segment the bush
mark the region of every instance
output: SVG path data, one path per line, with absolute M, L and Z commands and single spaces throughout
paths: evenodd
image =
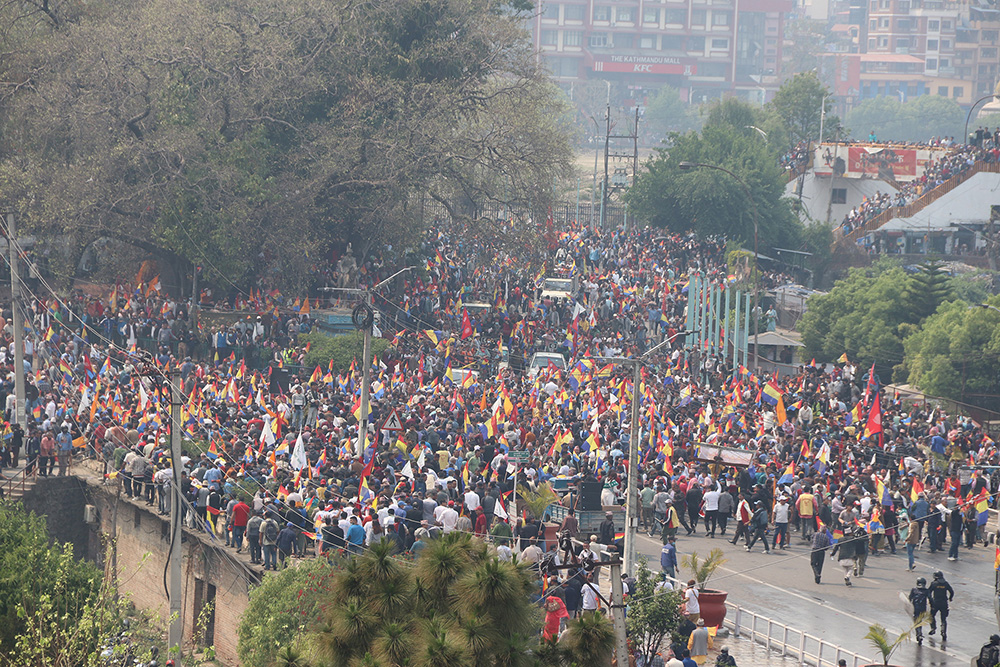
M 302 634 L 321 618 L 324 603 L 329 601 L 332 581 L 335 570 L 325 559 L 308 559 L 300 562 L 298 566 L 271 573 L 264 577 L 262 584 L 250 591 L 250 603 L 241 620 L 238 632 L 237 648 L 241 664 L 247 667 L 268 667 L 274 663 L 281 648 L 294 646 Z
M 363 353 L 363 333 L 357 332 L 336 336 L 329 336 L 323 333 L 316 331 L 298 336 L 301 344 L 311 343 L 310 348 L 302 364 L 310 371 L 318 365 L 325 371 L 332 360 L 334 374 L 346 370 L 350 367 L 352 360 L 357 359 L 359 369 Z M 372 351 L 373 357 L 384 353 L 388 346 L 388 341 L 380 338 L 372 338 Z

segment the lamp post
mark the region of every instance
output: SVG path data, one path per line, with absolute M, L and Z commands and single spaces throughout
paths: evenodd
M 754 347 L 755 351 L 754 372 L 758 375 L 759 367 L 759 317 L 758 313 L 759 303 L 758 239 L 759 225 L 756 203 L 748 186 L 744 180 L 731 171 L 720 166 L 703 163 L 696 163 L 684 161 L 678 165 L 683 172 L 695 168 L 706 168 L 721 171 L 732 177 L 742 188 L 751 204 L 752 210 L 754 230 L 754 302 L 753 306 L 754 318 Z
M 978 308 L 987 309 L 995 311 L 1000 313 L 1000 309 L 994 306 L 989 304 L 982 303 L 980 304 L 975 304 L 968 307 L 969 311 Z
M 967 114 L 964 131 L 963 142 L 967 144 L 969 139 L 968 128 L 972 113 L 979 104 L 984 101 L 995 97 L 995 94 L 990 94 L 977 99 L 971 106 Z
M 597 175 L 598 161 L 600 146 L 600 129 L 597 121 L 592 114 L 589 118 L 594 122 L 596 131 L 595 140 L 595 157 L 593 175 L 593 182 L 591 196 L 590 220 L 592 229 L 594 226 L 595 196 L 596 196 L 597 184 Z
M 634 571 L 638 514 L 638 487 L 639 427 L 641 397 L 639 391 L 642 367 L 654 352 L 681 336 L 685 336 L 695 331 L 685 330 L 673 334 L 638 357 L 605 357 L 600 360 L 607 363 L 631 365 L 633 369 L 633 379 L 630 434 L 625 511 L 626 509 L 624 548 L 622 558 L 626 572 Z

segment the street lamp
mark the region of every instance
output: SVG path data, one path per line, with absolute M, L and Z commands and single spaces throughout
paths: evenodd
M 682 161 L 678 166 L 683 172 L 695 168 L 706 168 L 721 171 L 729 175 L 740 184 L 751 204 L 752 208 L 754 231 L 754 343 L 755 352 L 754 371 L 758 375 L 759 367 L 759 318 L 758 314 L 759 302 L 758 238 L 759 228 L 758 213 L 755 201 L 748 186 L 744 180 L 731 171 L 720 166 L 703 163 L 697 163 Z
M 616 364 L 631 364 L 633 368 L 633 379 L 630 436 L 625 511 L 626 509 L 625 528 L 624 553 L 622 557 L 626 572 L 634 570 L 638 513 L 638 493 L 639 423 L 641 398 L 639 388 L 642 367 L 654 352 L 681 336 L 685 336 L 696 332 L 691 330 L 686 330 L 675 333 L 648 350 L 638 357 L 609 357 L 601 358 L 601 362 Z
M 987 309 L 995 311 L 1000 313 L 1000 309 L 994 306 L 989 304 L 982 303 L 980 304 L 975 304 L 968 307 L 969 311 L 978 308 Z
M 990 94 L 977 99 L 971 106 L 967 114 L 965 125 L 963 140 L 964 143 L 968 144 L 969 137 L 968 128 L 972 113 L 977 105 L 981 102 L 995 97 L 995 94 Z
M 590 217 L 591 227 L 594 228 L 595 199 L 597 187 L 597 173 L 600 144 L 600 129 L 596 118 L 592 115 L 589 116 L 594 123 L 596 132 L 595 139 L 595 157 L 593 175 L 593 181 L 591 197 L 591 206 Z

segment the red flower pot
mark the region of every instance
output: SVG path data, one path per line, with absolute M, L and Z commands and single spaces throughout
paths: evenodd
M 708 589 L 700 591 L 698 599 L 700 610 L 700 616 L 705 622 L 705 626 L 721 626 L 726 614 L 726 607 L 725 602 L 728 596 L 727 592 Z

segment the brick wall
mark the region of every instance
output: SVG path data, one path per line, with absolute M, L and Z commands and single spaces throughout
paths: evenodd
M 86 558 L 103 566 L 108 556 L 109 538 L 116 523 L 117 537 L 117 563 L 122 592 L 128 594 L 137 606 L 159 615 L 165 632 L 168 623 L 169 604 L 164 587 L 164 574 L 169 546 L 169 517 L 160 516 L 153 507 L 122 497 L 116 500 L 114 485 L 102 486 L 89 477 L 44 478 L 23 498 L 26 509 L 48 516 L 50 535 L 56 540 L 73 543 L 76 557 Z M 185 652 L 190 650 L 197 615 L 205 602 L 214 598 L 215 608 L 209 643 L 214 644 L 218 660 L 225 665 L 239 665 L 236 649 L 238 623 L 249 602 L 248 589 L 259 582 L 258 575 L 223 554 L 223 547 L 212 543 L 201 535 L 185 529 L 182 562 L 183 619 Z M 84 524 L 84 508 L 86 504 L 94 505 L 98 512 L 96 524 Z

